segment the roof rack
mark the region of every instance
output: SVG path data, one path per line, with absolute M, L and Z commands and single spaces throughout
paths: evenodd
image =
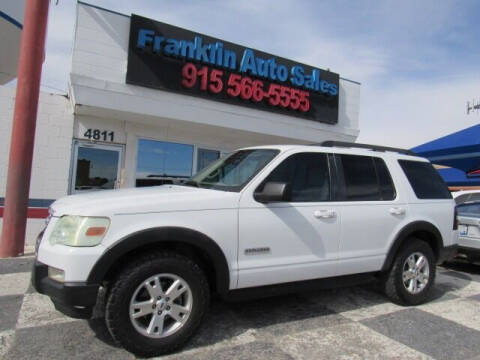
M 398 148 L 374 145 L 358 143 L 349 142 L 335 141 L 325 141 L 319 144 L 313 144 L 326 147 L 335 147 L 356 148 L 369 149 L 375 151 L 380 151 L 384 152 L 386 151 L 395 152 L 407 155 L 418 156 L 410 150 Z

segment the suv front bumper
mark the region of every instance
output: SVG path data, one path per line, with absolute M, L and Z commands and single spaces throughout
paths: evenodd
M 98 290 L 100 286 L 97 284 L 90 284 L 79 282 L 68 282 L 62 283 L 54 280 L 48 277 L 48 266 L 36 260 L 32 272 L 32 284 L 38 293 L 44 294 L 50 297 L 56 309 L 68 316 L 75 318 L 87 319 L 92 316 L 93 308 L 97 301 Z

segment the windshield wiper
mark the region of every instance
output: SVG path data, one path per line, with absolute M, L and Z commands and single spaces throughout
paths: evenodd
M 188 181 L 181 183 L 184 185 L 198 187 L 200 187 L 198 182 L 192 180 L 188 180 Z

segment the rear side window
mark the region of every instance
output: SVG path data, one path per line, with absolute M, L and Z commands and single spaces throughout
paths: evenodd
M 393 200 L 396 194 L 392 180 L 386 165 L 382 159 L 368 156 L 352 155 L 341 154 L 337 156 L 337 163 L 339 168 L 340 176 L 343 174 L 343 196 L 336 200 L 355 201 L 364 201 Z
M 408 179 L 418 199 L 448 199 L 452 198 L 451 194 L 440 175 L 429 162 L 424 162 L 405 160 L 399 160 L 399 163 Z

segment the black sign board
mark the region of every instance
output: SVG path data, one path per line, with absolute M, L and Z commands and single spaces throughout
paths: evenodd
M 334 124 L 338 122 L 339 84 L 339 75 L 286 59 L 170 25 L 132 14 L 131 19 L 126 83 L 196 96 L 216 101 L 299 117 L 323 123 Z

